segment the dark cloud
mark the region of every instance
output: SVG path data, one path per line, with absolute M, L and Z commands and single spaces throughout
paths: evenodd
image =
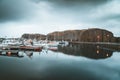
M 5 22 L 11 20 L 17 20 L 22 19 L 28 16 L 27 15 L 29 12 L 30 14 L 30 6 L 29 8 L 30 5 L 28 1 L 26 0 L 0 0 L 0 22 Z
M 107 0 L 8 0 L 10 1 L 6 0 L 0 0 L 0 22 L 4 22 L 14 20 L 14 21 L 26 18 L 27 17 L 31 14 L 31 15 L 35 12 L 33 7 L 35 6 L 32 5 L 32 1 L 36 3 L 47 2 L 47 4 L 50 4 L 53 8 L 53 12 L 57 13 L 55 12 L 58 11 L 58 13 L 63 13 L 67 14 L 66 13 L 68 14 L 68 10 L 70 12 L 76 13 L 75 14 L 80 11 L 85 11 L 83 10 L 87 11 L 91 9 L 89 8 L 95 8 L 95 6 L 99 5 L 104 4 L 109 1 Z
M 84 18 L 84 19 L 88 17 L 92 14 L 96 12 L 97 8 L 102 6 L 112 1 L 110 0 L 31 0 L 34 2 L 38 4 L 44 2 L 45 2 L 51 6 L 52 6 L 52 11 L 50 11 L 54 14 L 56 14 L 62 17 L 66 16 L 67 17 L 74 19 L 75 19 L 75 21 L 80 19 L 83 18 Z
M 42 1 L 50 2 L 51 3 L 56 6 L 64 7 L 68 7 L 81 6 L 85 6 L 83 7 L 88 6 L 95 6 L 107 3 L 107 2 L 111 0 L 31 0 L 34 2 L 38 3 Z
M 106 3 L 108 0 L 51 0 L 51 2 L 58 4 L 56 5 L 67 6 L 75 6 L 76 5 L 87 6 L 91 5 L 92 6 Z

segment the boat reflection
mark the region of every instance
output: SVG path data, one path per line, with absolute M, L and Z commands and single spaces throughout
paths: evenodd
M 30 58 L 32 58 L 33 54 L 33 51 L 24 51 L 25 54 Z
M 21 55 L 21 52 L 15 51 L 16 50 L 12 51 L 0 51 L 0 56 L 4 56 L 11 57 L 16 57 L 20 58 L 24 57 L 22 53 Z
M 26 55 L 27 57 L 32 58 L 34 51 L 23 51 L 19 50 L 21 51 L 14 50 L 6 51 L 7 50 L 4 50 L 0 51 L 0 56 L 13 57 L 15 57 L 22 58 Z M 24 54 L 25 54 L 25 55 L 24 55 Z
M 58 51 L 61 52 L 65 53 L 66 54 L 78 56 L 83 56 L 88 58 L 97 59 L 102 59 L 111 57 L 113 53 L 115 50 L 114 48 L 114 50 L 105 46 L 105 47 L 102 45 L 98 45 L 84 44 L 76 44 L 78 45 L 73 45 L 65 46 L 63 47 L 59 46 Z

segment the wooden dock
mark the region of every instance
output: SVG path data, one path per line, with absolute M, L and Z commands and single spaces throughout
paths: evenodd
M 42 47 L 30 46 L 0 46 L 0 50 L 14 50 L 23 51 L 21 50 L 30 51 L 38 51 L 36 52 L 42 51 Z

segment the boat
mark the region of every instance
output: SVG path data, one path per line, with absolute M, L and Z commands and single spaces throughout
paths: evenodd
M 57 51 L 58 49 L 58 47 L 56 46 L 50 46 L 49 45 L 48 50 Z
M 58 50 L 58 46 L 54 45 L 45 45 L 43 48 L 43 49 L 48 50 L 57 51 Z
M 12 39 L 5 39 L 5 41 L 4 39 L 0 45 L 1 46 L 15 46 L 22 45 L 22 42 L 18 40 Z

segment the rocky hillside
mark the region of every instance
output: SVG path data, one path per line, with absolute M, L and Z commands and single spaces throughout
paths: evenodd
M 77 30 L 69 30 L 58 32 L 49 33 L 48 36 L 47 34 L 48 39 L 53 40 L 61 40 L 74 41 L 89 42 L 115 42 L 115 39 L 112 32 L 105 30 L 96 28 L 92 28 L 92 29 Z
M 87 42 L 120 42 L 120 37 L 114 37 L 113 33 L 107 30 L 95 28 L 91 28 L 91 29 L 74 30 L 59 31 L 57 31 L 50 33 L 46 35 L 40 34 L 24 34 L 23 33 L 22 38 L 29 39 L 46 40 L 44 39 L 52 40 L 63 41 L 61 40 L 72 41 Z
M 40 39 L 45 40 L 46 39 L 46 35 L 40 34 L 24 34 L 20 37 L 26 39 L 31 39 L 42 40 Z

